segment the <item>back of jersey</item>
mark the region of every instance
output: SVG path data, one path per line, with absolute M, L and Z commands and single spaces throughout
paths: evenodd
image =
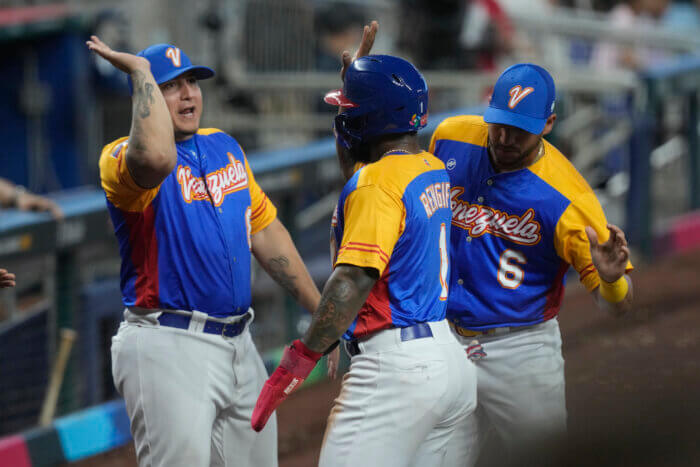
M 442 162 L 427 152 L 416 154 L 388 154 L 380 160 L 361 169 L 349 180 L 341 194 L 333 228 L 334 240 L 339 246 L 334 263 L 375 269 L 380 277 L 368 298 L 344 337 L 348 339 L 369 335 L 383 329 L 408 326 L 421 322 L 439 321 L 445 318 L 449 270 L 447 246 L 449 242 L 451 216 L 449 179 Z

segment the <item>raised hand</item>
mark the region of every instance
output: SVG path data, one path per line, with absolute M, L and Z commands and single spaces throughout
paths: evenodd
M 341 75 L 341 79 L 344 79 L 347 70 L 351 63 L 358 58 L 369 54 L 374 43 L 377 31 L 378 31 L 378 21 L 372 21 L 370 25 L 366 25 L 364 26 L 362 39 L 360 45 L 354 55 L 352 57 L 349 51 L 344 51 L 341 56 L 342 64 Z
M 599 243 L 597 234 L 593 228 L 589 226 L 585 228 L 590 244 L 590 250 L 593 263 L 601 279 L 610 283 L 614 282 L 624 274 L 626 269 L 630 254 L 624 232 L 618 227 L 611 224 L 606 224 L 611 236 L 605 243 Z
M 103 42 L 96 36 L 92 35 L 90 40 L 86 41 L 88 48 L 108 61 L 118 69 L 130 75 L 135 70 L 150 70 L 150 64 L 146 58 L 131 54 L 112 50 L 108 45 Z

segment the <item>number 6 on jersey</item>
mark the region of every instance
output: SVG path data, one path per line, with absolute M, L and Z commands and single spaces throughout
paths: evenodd
M 524 254 L 516 250 L 506 249 L 501 255 L 499 262 L 499 267 L 497 277 L 499 282 L 502 287 L 510 289 L 514 289 L 520 286 L 525 275 L 523 269 L 512 263 L 526 264 L 527 260 Z

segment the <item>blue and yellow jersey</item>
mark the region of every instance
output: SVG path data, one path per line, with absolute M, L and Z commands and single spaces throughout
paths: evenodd
M 124 305 L 151 309 L 155 308 L 197 310 L 218 318 L 245 313 L 251 302 L 251 269 L 250 236 L 263 229 L 276 218 L 276 209 L 256 183 L 243 151 L 235 140 L 222 131 L 214 129 L 201 129 L 187 141 L 177 143 L 177 162 L 174 170 L 156 188 L 144 189 L 135 183 L 126 165 L 127 138 L 121 138 L 105 146 L 99 162 L 101 181 L 119 245 L 122 260 L 121 285 Z
M 378 161 L 363 167 L 355 173 L 342 190 L 332 225 L 332 253 L 335 265 L 344 264 L 376 269 L 379 278 L 349 329 L 342 337 L 350 339 L 369 335 L 386 328 L 410 326 L 415 323 L 437 321 L 445 318 L 448 289 L 447 279 L 449 269 L 447 247 L 449 240 L 450 209 L 449 204 L 449 181 L 442 162 L 427 152 L 416 154 L 388 154 Z
M 605 215 L 591 188 L 568 160 L 553 146 L 544 140 L 544 154 L 528 168 L 512 172 L 496 173 L 491 164 L 487 150 L 488 126 L 480 116 L 460 116 L 447 119 L 439 125 L 432 137 L 430 150 L 445 163 L 451 182 L 452 233 L 450 250 L 451 270 L 448 318 L 463 328 L 481 330 L 493 327 L 531 325 L 553 318 L 559 311 L 563 295 L 566 273 L 570 266 L 576 270 L 583 285 L 591 292 L 599 286 L 600 279 L 591 259 L 589 243 L 584 228 L 589 225 L 594 228 L 602 242 L 609 238 Z

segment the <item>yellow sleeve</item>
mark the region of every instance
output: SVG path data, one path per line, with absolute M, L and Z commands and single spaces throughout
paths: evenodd
M 127 137 L 123 137 L 105 146 L 102 151 L 99 162 L 101 184 L 109 201 L 116 207 L 124 211 L 135 212 L 141 212 L 145 210 L 158 193 L 160 186 L 148 189 L 138 186 L 132 177 L 127 167 L 125 156 L 128 143 Z
M 601 206 L 593 192 L 589 191 L 580 196 L 570 204 L 560 218 L 556 226 L 554 242 L 558 255 L 578 272 L 580 280 L 590 293 L 600 285 L 599 275 L 592 262 L 588 238 L 585 232 L 585 226 L 591 226 L 596 232 L 601 243 L 609 239 L 609 232 L 606 226 L 607 222 Z M 633 269 L 632 262 L 628 262 L 626 273 Z
M 251 235 L 256 233 L 266 228 L 276 218 L 277 210 L 273 203 L 269 199 L 257 183 L 249 166 L 247 159 L 245 157 L 245 164 L 248 180 L 248 184 L 251 200 L 251 215 L 250 219 L 251 225 Z
M 349 264 L 361 267 L 368 267 L 376 269 L 381 277 L 389 261 L 390 256 L 402 232 L 405 215 L 405 208 L 399 197 L 391 195 L 377 185 L 367 185 L 356 189 L 347 198 L 344 205 L 344 223 L 343 236 L 335 264 Z
M 438 134 L 441 128 L 441 125 L 438 125 L 438 126 L 433 133 L 430 143 L 429 147 L 428 152 L 432 154 L 435 154 L 435 145 L 438 138 Z

